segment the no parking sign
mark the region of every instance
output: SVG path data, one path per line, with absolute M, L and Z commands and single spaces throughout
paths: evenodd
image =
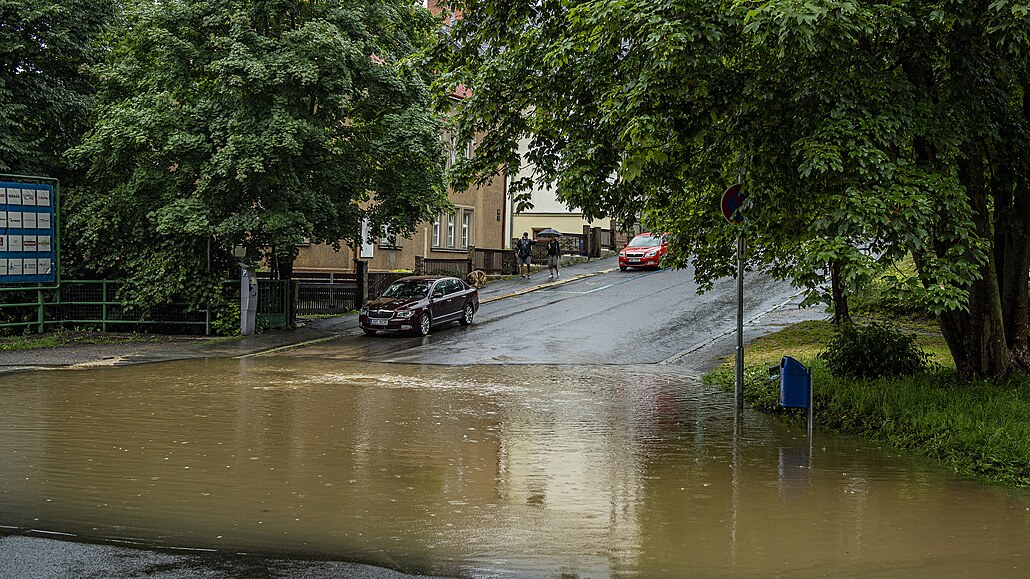
M 732 185 L 724 192 L 721 202 L 721 209 L 725 219 L 732 224 L 737 225 L 743 223 L 743 217 L 740 210 L 744 202 L 748 197 L 748 193 L 743 190 L 741 182 Z

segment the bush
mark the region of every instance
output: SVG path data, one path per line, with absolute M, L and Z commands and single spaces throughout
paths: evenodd
M 916 344 L 916 335 L 903 333 L 894 326 L 883 324 L 873 323 L 863 327 L 852 324 L 843 324 L 836 335 L 832 338 L 825 351 L 821 352 L 818 357 L 825 361 L 828 369 L 835 376 L 861 379 L 876 378 L 886 376 L 900 376 L 911 375 L 927 370 L 929 366 L 930 355 L 922 351 Z
M 240 304 L 237 302 L 223 304 L 218 308 L 216 316 L 211 325 L 212 330 L 218 335 L 223 336 L 235 336 L 240 334 L 240 315 L 241 317 Z

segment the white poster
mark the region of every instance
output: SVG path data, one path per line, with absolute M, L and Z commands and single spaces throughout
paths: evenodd
M 27 259 L 23 260 L 23 275 L 37 275 L 37 261 L 34 257 L 33 259 Z
M 21 205 L 21 199 L 22 201 L 21 193 L 20 189 L 7 188 L 7 205 Z
M 23 206 L 34 206 L 36 203 L 36 191 L 33 189 L 22 189 L 21 201 Z
M 8 259 L 4 258 L 0 258 L 0 276 L 8 275 Z
M 23 224 L 22 227 L 26 229 L 37 229 L 37 213 L 33 212 L 24 212 L 22 215 Z
M 37 251 L 42 252 L 48 253 L 52 251 L 51 240 L 51 236 L 37 236 Z
M 36 191 L 36 205 L 43 207 L 51 207 L 51 197 L 50 190 L 45 189 L 41 189 Z
M 21 236 L 22 244 L 22 251 L 29 252 L 37 252 L 37 240 L 36 236 L 32 235 L 32 236 Z
M 0 235 L 0 252 L 4 252 L 8 251 L 8 244 L 7 235 Z
M 9 259 L 8 262 L 8 274 L 13 276 L 14 275 L 22 275 L 22 259 Z
M 6 205 L 7 203 L 7 189 L 2 187 L 0 187 L 0 205 Z
M 37 216 L 37 228 L 42 229 L 51 230 L 51 213 L 38 213 Z
M 0 211 L 0 229 L 6 229 L 7 227 L 7 212 L 5 211 Z
M 52 266 L 51 259 L 47 258 L 42 258 L 37 260 L 38 263 L 37 272 L 40 275 L 52 274 L 51 268 Z
M 15 229 L 20 229 L 23 225 L 22 216 L 21 212 L 8 212 L 8 228 Z
M 22 235 L 7 235 L 7 251 L 12 252 L 18 252 L 22 251 Z

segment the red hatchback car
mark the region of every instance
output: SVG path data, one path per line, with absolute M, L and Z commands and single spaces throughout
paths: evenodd
M 624 271 L 629 267 L 650 267 L 657 268 L 661 267 L 668 252 L 668 234 L 641 233 L 633 238 L 626 247 L 621 250 L 618 257 L 620 270 Z
M 470 325 L 479 306 L 478 290 L 458 278 L 441 276 L 413 276 L 399 279 L 392 284 L 377 298 L 366 303 L 361 309 L 359 315 L 359 324 L 366 335 L 372 335 L 379 331 L 412 330 L 423 336 L 427 335 L 431 328 L 456 321 L 463 325 Z

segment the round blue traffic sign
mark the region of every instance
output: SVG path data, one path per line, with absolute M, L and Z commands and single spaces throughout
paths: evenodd
M 728 188 L 723 194 L 721 202 L 721 209 L 725 219 L 732 224 L 738 225 L 743 222 L 743 217 L 740 210 L 748 195 L 743 189 L 741 183 L 736 183 Z

